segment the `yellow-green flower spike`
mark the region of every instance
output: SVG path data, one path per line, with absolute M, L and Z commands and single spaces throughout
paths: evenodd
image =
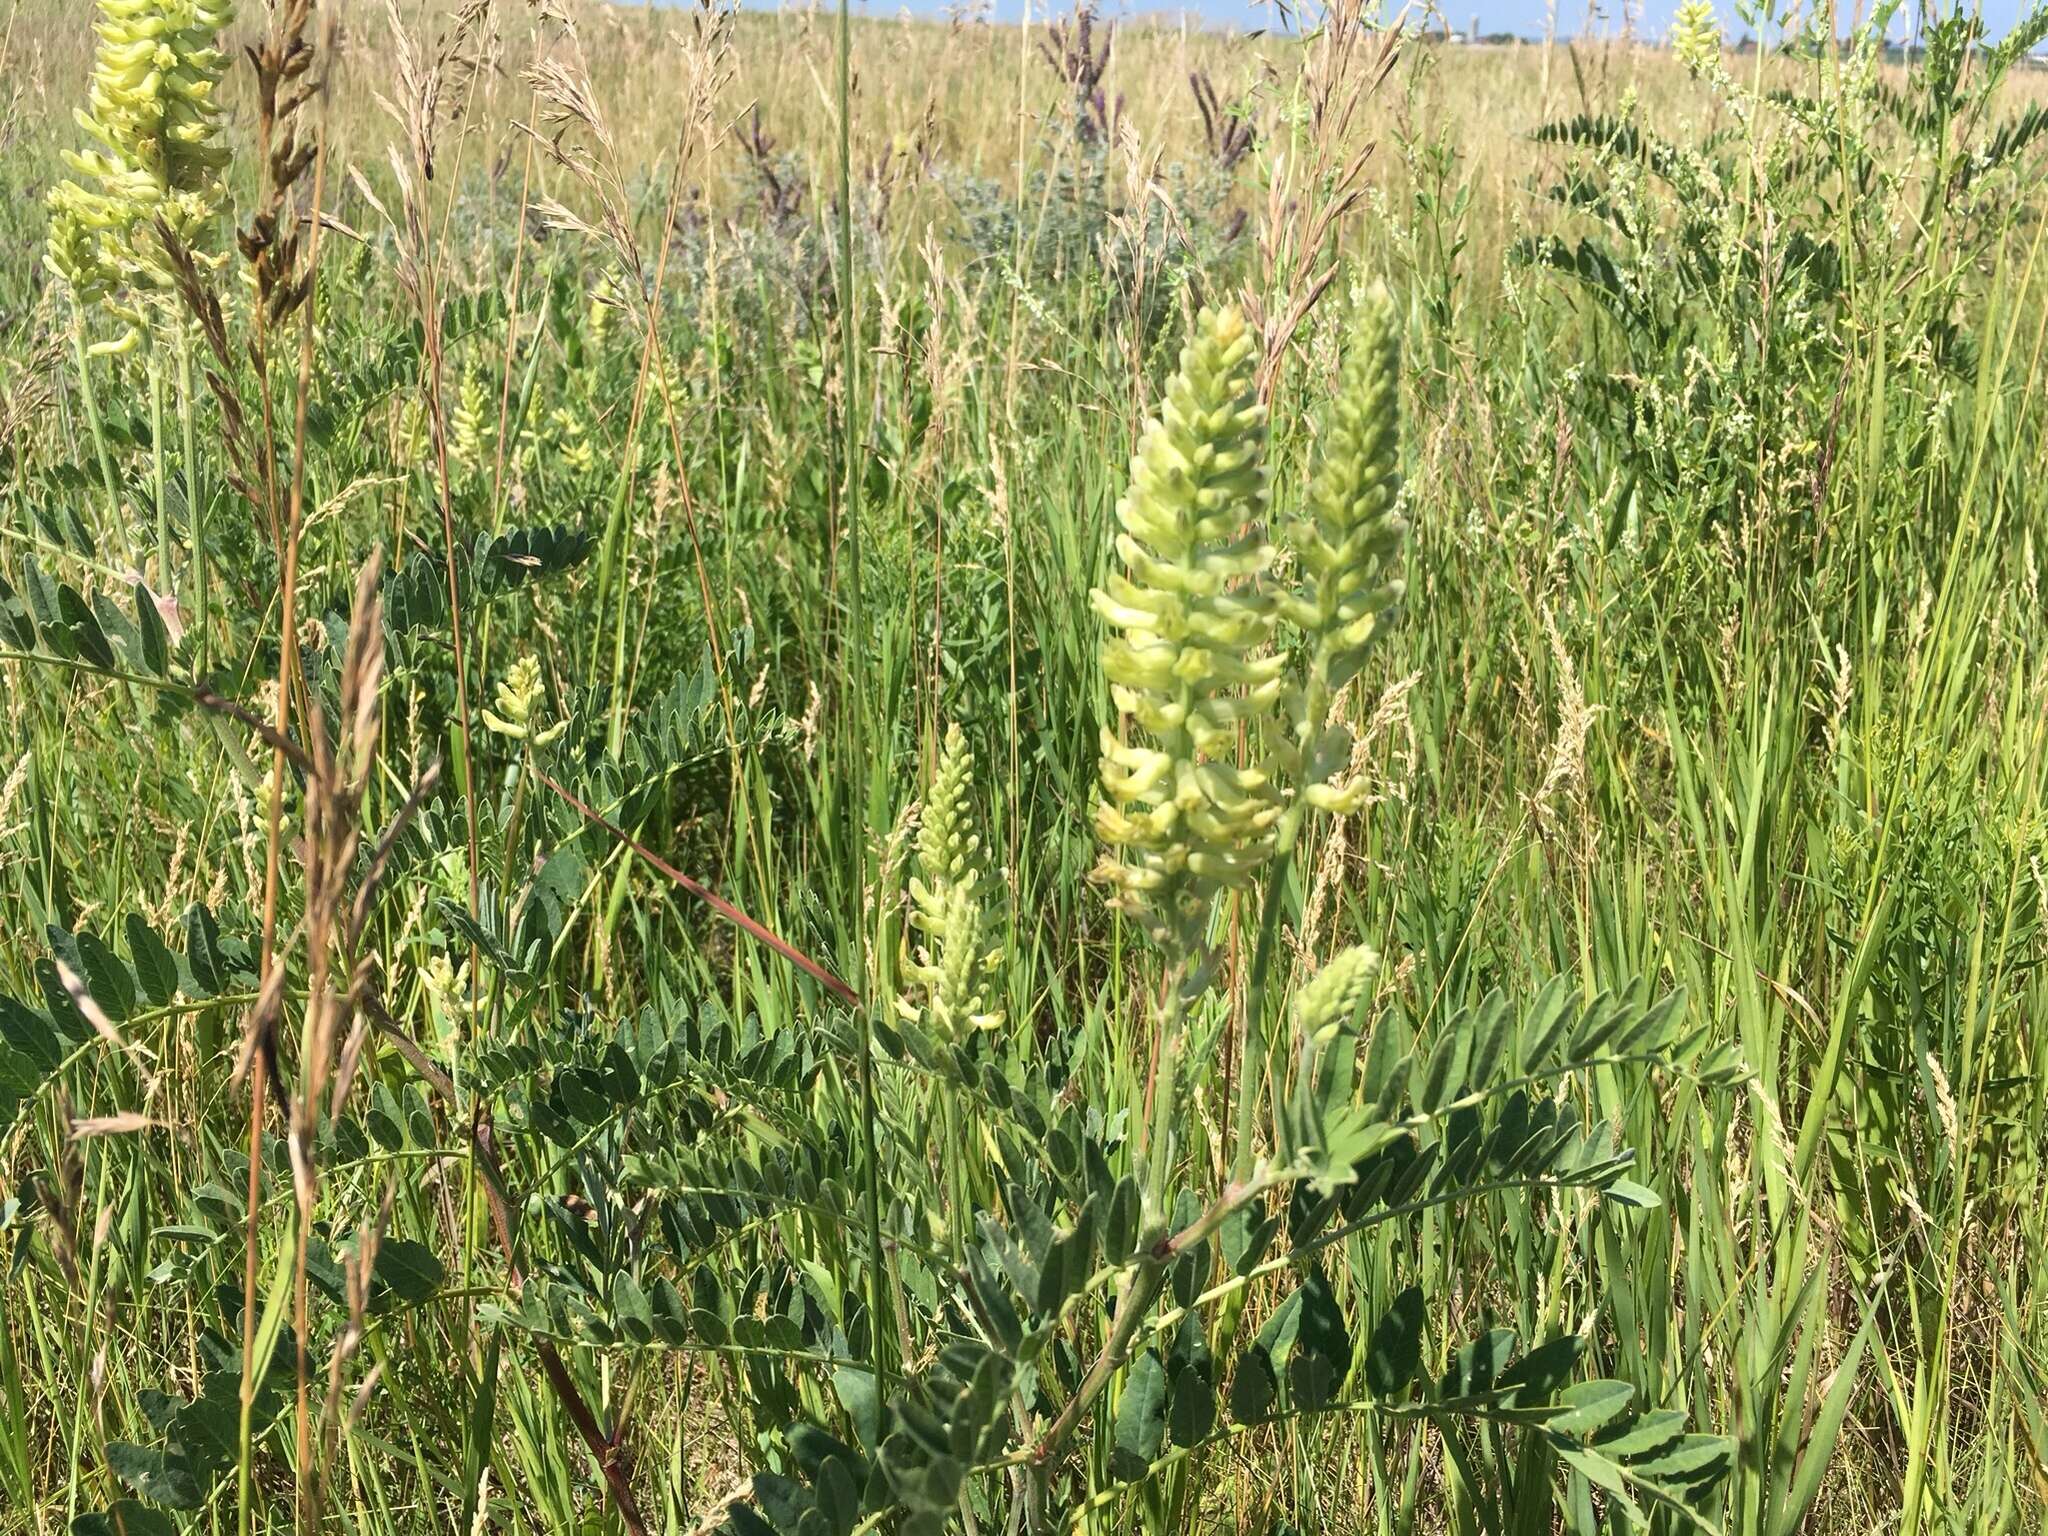
M 488 730 L 515 740 L 529 741 L 536 746 L 545 746 L 557 739 L 566 728 L 566 720 L 542 729 L 540 719 L 544 690 L 538 659 L 527 654 L 515 662 L 495 691 L 496 711 L 486 708 L 480 713 Z
M 1288 519 L 1283 530 L 1299 571 L 1298 585 L 1281 599 L 1282 615 L 1302 632 L 1308 655 L 1303 688 L 1290 700 L 1295 739 L 1293 769 L 1297 798 L 1288 811 L 1294 822 L 1311 807 L 1343 814 L 1355 809 L 1363 787 L 1337 781 L 1350 757 L 1351 734 L 1329 719 L 1338 694 L 1358 673 L 1375 641 L 1382 635 L 1405 588 L 1394 568 L 1407 525 L 1399 510 L 1399 342 L 1392 302 L 1383 286 L 1376 285 L 1360 302 L 1337 393 L 1331 403 L 1303 513 Z
M 573 408 L 562 406 L 551 411 L 550 423 L 555 439 L 556 451 L 561 461 L 576 475 L 587 476 L 595 470 L 596 452 L 590 441 L 583 421 Z
M 1712 74 L 1720 64 L 1721 41 L 1718 23 L 1710 0 L 1683 0 L 1675 15 L 1671 35 L 1671 46 L 1674 54 L 1690 73 L 1697 77 Z
M 1325 1046 L 1353 1021 L 1379 968 L 1379 955 L 1368 946 L 1357 945 L 1340 952 L 1296 992 L 1293 1004 L 1295 1023 L 1301 1039 L 1317 1048 Z
M 467 470 L 475 474 L 484 468 L 491 432 L 488 414 L 489 404 L 482 380 L 473 367 L 464 369 L 456 408 L 451 417 L 452 445 L 456 459 Z
M 1100 655 L 1114 702 L 1144 740 L 1128 742 L 1104 731 L 1096 830 L 1107 848 L 1095 874 L 1143 917 L 1156 938 L 1189 959 L 1197 952 L 1216 895 L 1249 882 L 1271 854 L 1280 801 L 1266 772 L 1236 763 L 1240 725 L 1250 725 L 1252 741 L 1280 705 L 1283 658 L 1270 653 L 1274 604 L 1258 583 L 1273 558 L 1260 521 L 1266 507 L 1265 411 L 1255 395 L 1255 340 L 1237 310 L 1201 311 L 1158 415 L 1143 435 L 1117 515 L 1121 530 L 1114 544 L 1124 566 L 1091 595 L 1111 630 Z
M 956 884 L 973 884 L 978 881 L 980 840 L 967 825 L 967 788 L 972 769 L 972 755 L 957 723 L 948 728 L 919 825 L 918 848 L 919 864 L 925 883 L 934 889 Z
M 967 794 L 973 759 L 957 724 L 948 731 L 920 823 L 917 873 L 910 882 L 909 924 L 924 939 L 903 961 L 904 972 L 923 1000 L 913 994 L 898 1000 L 898 1011 L 907 1022 L 924 1025 L 937 1041 L 959 1045 L 975 1032 L 998 1027 L 1003 1017 L 995 987 L 1003 950 L 992 939 L 983 899 L 986 880 L 982 862 L 982 840 L 968 825 Z
M 160 218 L 199 255 L 225 195 L 221 175 L 229 156 L 218 140 L 219 107 L 214 95 L 226 63 L 217 43 L 234 10 L 230 0 L 99 0 L 98 43 L 87 110 L 76 115 L 96 147 L 65 157 L 79 179 L 64 181 L 50 193 L 51 224 L 46 260 L 82 303 L 169 291 L 174 279 L 156 227 Z M 140 318 L 132 308 L 123 308 L 124 318 Z

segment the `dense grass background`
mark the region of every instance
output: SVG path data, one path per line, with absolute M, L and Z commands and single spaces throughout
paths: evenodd
M 1330 1284 L 1364 1316 L 1412 1280 L 1431 1297 L 1431 1359 L 1486 1326 L 1586 1333 L 1597 1369 L 1739 1441 L 1719 1523 L 1737 1533 L 2038 1531 L 2048 1504 L 2048 1241 L 2042 1196 L 2045 662 L 2039 548 L 2048 520 L 2040 71 L 1853 70 L 1833 59 L 1730 57 L 1718 87 L 1633 44 L 1458 51 L 1365 42 L 1332 112 L 1316 110 L 1313 44 L 1122 28 L 1094 103 L 1071 92 L 1072 40 L 991 27 L 866 22 L 852 37 L 856 391 L 834 265 L 837 126 L 828 20 L 578 8 L 574 35 L 513 5 L 457 19 L 348 7 L 332 72 L 293 670 L 278 548 L 230 483 L 217 401 L 194 389 L 195 453 L 151 424 L 145 354 L 91 364 L 120 505 L 110 510 L 72 358 L 72 310 L 41 269 L 42 209 L 91 60 L 79 6 L 9 0 L 0 222 L 0 571 L 25 592 L 24 566 L 119 602 L 155 548 L 160 465 L 183 572 L 195 490 L 215 585 L 173 669 L 269 719 L 281 670 L 309 698 L 335 689 L 356 569 L 387 551 L 384 751 L 361 808 L 372 841 L 434 760 L 446 761 L 362 936 L 390 1014 L 448 1074 L 447 1102 L 377 1033 L 324 1137 L 319 1231 L 338 1254 L 362 1222 L 432 1258 L 431 1297 L 368 1310 L 330 1387 L 331 1318 L 308 1344 L 337 1424 L 322 1524 L 357 1531 L 614 1529 L 603 1480 L 528 1339 L 492 1319 L 507 1290 L 472 1130 L 495 1115 L 537 1266 L 575 1269 L 581 1223 L 622 1253 L 648 1241 L 604 1160 L 829 1127 L 845 1182 L 761 1207 L 675 1268 L 684 1292 L 766 1311 L 794 1262 L 823 1296 L 857 1297 L 872 1278 L 854 1188 L 881 1186 L 908 1361 L 935 1344 L 911 1327 L 972 1202 L 1003 1199 L 997 1140 L 938 1148 L 915 1073 L 878 1069 L 867 1118 L 844 1020 L 822 990 L 579 820 L 535 775 L 541 767 L 871 998 L 895 994 L 914 804 L 949 721 L 967 731 L 1009 934 L 1002 1061 L 1057 1064 L 1075 1121 L 1140 1109 L 1150 1057 L 1137 939 L 1087 883 L 1098 726 L 1113 722 L 1090 605 L 1130 451 L 1198 301 L 1301 292 L 1286 244 L 1362 149 L 1361 196 L 1308 249 L 1340 274 L 1284 356 L 1275 391 L 1275 496 L 1300 488 L 1354 284 L 1385 277 L 1406 331 L 1407 613 L 1351 699 L 1375 793 L 1367 813 L 1302 858 L 1290 960 L 1367 939 L 1389 958 L 1371 1018 L 1423 1039 L 1496 986 L 1523 1005 L 1547 976 L 1685 987 L 1688 1026 L 1740 1051 L 1739 1086 L 1603 1068 L 1572 1101 L 1631 1145 L 1662 1209 L 1498 1194 L 1346 1243 Z M 252 1180 L 240 1050 L 276 856 L 283 951 L 306 907 L 288 792 L 279 852 L 266 748 L 239 724 L 11 640 L 0 663 L 0 991 L 50 1015 L 51 926 L 145 963 L 127 920 L 172 941 L 175 996 L 128 997 L 117 1046 L 88 1028 L 33 1073 L 21 1024 L 0 1140 L 0 1531 L 57 1531 L 137 1485 L 107 1448 L 159 1441 L 150 1393 L 194 1394 L 293 1240 L 281 1121 Z M 1365 1416 L 1286 1425 L 1224 1445 L 1160 1507 L 1106 1503 L 1095 1529 L 1602 1530 L 1606 1503 L 1546 1468 L 1492 1507 L 1431 1432 Z M 583 1340 L 558 1358 L 622 1449 L 651 1524 L 692 1530 L 746 1474 L 777 1464 L 787 1417 L 847 1415 L 822 1371 L 709 1349 L 615 1352 Z M 620 1021 L 693 1019 L 714 1003 L 801 1067 L 706 1043 L 688 1084 L 734 1078 L 615 1146 L 517 1136 L 560 1065 L 593 1062 Z M 181 1523 L 283 1528 L 308 1480 L 289 1412 Z M 547 525 L 571 532 L 473 576 L 459 689 L 441 557 L 445 503 L 456 544 Z M 541 756 L 474 719 L 526 654 L 566 735 Z M 1188 1131 L 1190 1178 L 1217 1179 L 1232 1159 L 1227 1051 L 1212 1059 Z M 228 86 L 240 224 L 257 199 L 254 96 L 239 69 Z M 406 105 L 441 58 L 432 176 L 375 95 Z M 1204 129 L 1191 72 L 1255 130 L 1241 154 Z M 305 973 L 293 959 L 281 1070 L 296 1074 Z M 858 543 L 841 476 L 850 402 L 861 453 Z M 228 391 L 252 403 L 257 375 L 237 346 Z M 248 301 L 235 263 L 217 281 L 232 320 Z

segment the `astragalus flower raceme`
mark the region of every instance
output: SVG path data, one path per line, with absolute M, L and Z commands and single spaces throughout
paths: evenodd
M 1359 1020 L 1380 966 L 1379 954 L 1366 945 L 1355 945 L 1338 953 L 1295 991 L 1292 1005 L 1295 1057 L 1292 1087 L 1275 1105 L 1275 1152 L 1294 1175 L 1308 1179 L 1317 1195 L 1325 1196 L 1352 1179 L 1356 1161 L 1372 1143 L 1361 1139 L 1371 1112 L 1354 1101 Z
M 1354 1020 L 1380 965 L 1378 953 L 1366 945 L 1355 945 L 1337 954 L 1294 994 L 1293 1013 L 1298 1034 L 1305 1047 L 1318 1050 L 1331 1044 Z
M 479 474 L 486 468 L 492 428 L 488 413 L 490 403 L 481 377 L 472 366 L 463 372 L 456 408 L 451 415 L 452 438 L 451 447 L 457 462 L 471 474 Z
M 957 724 L 949 728 L 919 825 L 917 872 L 910 881 L 909 925 L 922 937 L 914 946 L 907 944 L 903 968 L 912 990 L 896 1004 L 905 1023 L 921 1027 L 931 1043 L 962 1046 L 974 1033 L 999 1027 L 1003 1016 L 996 987 L 1002 947 L 993 937 L 986 902 L 987 881 L 980 836 L 970 828 L 967 798 L 974 759 Z
M 1135 1150 L 1148 1171 L 1148 1212 L 1159 1215 L 1187 1019 L 1218 964 L 1208 939 L 1224 896 L 1266 874 L 1245 1010 L 1245 1061 L 1260 1047 L 1287 868 L 1309 811 L 1346 815 L 1363 803 L 1363 786 L 1346 776 L 1354 747 L 1338 706 L 1403 592 L 1391 566 L 1406 527 L 1399 510 L 1396 326 L 1391 301 L 1377 289 L 1363 299 L 1301 509 L 1278 520 L 1290 570 L 1282 583 L 1262 522 L 1267 506 L 1266 415 L 1254 389 L 1254 340 L 1237 312 L 1200 313 L 1158 417 L 1143 434 L 1114 542 L 1121 566 L 1092 597 L 1110 629 L 1100 657 L 1124 731 L 1103 731 L 1097 830 L 1105 849 L 1096 873 L 1143 922 L 1165 959 L 1151 1112 Z M 1313 984 L 1306 1053 L 1320 1052 L 1319 1036 L 1370 974 L 1371 959 L 1360 952 Z M 1259 1073 L 1240 1078 L 1235 1131 L 1240 1178 L 1250 1177 Z
M 1709 0 L 1684 0 L 1677 10 L 1672 26 L 1670 44 L 1673 54 L 1696 77 L 1713 76 L 1721 67 L 1721 41 L 1718 21 Z
M 1218 894 L 1249 883 L 1269 858 L 1282 803 L 1266 771 L 1236 762 L 1241 726 L 1258 742 L 1281 704 L 1283 658 L 1270 652 L 1275 604 L 1259 583 L 1273 557 L 1260 520 L 1266 508 L 1265 411 L 1254 390 L 1255 339 L 1236 309 L 1200 313 L 1157 418 L 1147 427 L 1133 462 L 1129 490 L 1119 505 L 1116 550 L 1124 566 L 1091 595 L 1112 631 L 1100 656 L 1114 701 L 1142 739 L 1129 742 L 1103 731 L 1098 833 L 1107 848 L 1096 873 L 1178 961 L 1196 960 Z
M 98 42 L 88 108 L 75 114 L 95 146 L 64 157 L 78 177 L 52 189 L 47 261 L 82 303 L 109 301 L 131 323 L 140 319 L 134 298 L 169 291 L 174 279 L 157 225 L 160 218 L 196 254 L 225 197 L 221 175 L 229 156 L 218 140 L 217 87 L 226 63 L 217 42 L 233 14 L 232 0 L 98 0 Z
M 566 728 L 565 720 L 544 727 L 541 722 L 545 693 L 539 661 L 533 655 L 524 655 L 515 662 L 495 691 L 496 711 L 487 708 L 482 711 L 483 721 L 489 730 L 511 739 L 529 742 L 536 747 L 547 746 L 560 737 Z
M 1382 285 L 1376 285 L 1361 299 L 1318 451 L 1318 460 L 1301 512 L 1283 519 L 1282 532 L 1298 572 L 1296 584 L 1279 598 L 1280 613 L 1302 636 L 1307 658 L 1301 684 L 1287 695 L 1293 738 L 1286 765 L 1292 797 L 1279 834 L 1287 841 L 1309 808 L 1349 815 L 1362 800 L 1364 785 L 1341 778 L 1351 756 L 1351 733 L 1332 717 L 1335 703 L 1389 623 L 1405 587 L 1391 567 L 1408 526 L 1400 511 L 1398 370 L 1399 347 L 1391 299 Z

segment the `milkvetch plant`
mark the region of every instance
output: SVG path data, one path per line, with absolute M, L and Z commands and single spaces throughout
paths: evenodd
M 1671 47 L 1675 56 L 1696 76 L 1710 75 L 1719 68 L 1721 43 L 1718 23 L 1710 0 L 1684 0 L 1675 14 L 1671 31 Z
M 1111 572 L 1092 598 L 1110 630 L 1100 657 L 1113 700 L 1141 737 L 1127 742 L 1105 728 L 1096 826 L 1105 850 L 1096 874 L 1139 919 L 1166 962 L 1154 1024 L 1160 1039 L 1149 1121 L 1137 1149 L 1150 1164 L 1148 1218 L 1163 1222 L 1164 1177 L 1185 1043 L 1186 1011 L 1212 982 L 1216 955 L 1208 941 L 1222 894 L 1248 886 L 1272 855 L 1286 803 L 1265 765 L 1235 761 L 1241 732 L 1258 744 L 1280 716 L 1285 658 L 1271 652 L 1276 601 L 1259 582 L 1274 558 L 1261 521 L 1266 510 L 1265 409 L 1255 394 L 1255 340 L 1238 311 L 1203 312 L 1133 460 L 1129 490 L 1118 505 L 1115 548 L 1124 570 Z
M 1352 737 L 1331 711 L 1383 630 L 1403 588 L 1390 566 L 1406 526 L 1398 509 L 1396 343 L 1390 299 L 1377 287 L 1361 300 L 1304 505 L 1281 519 L 1295 580 L 1283 587 L 1268 580 L 1276 551 L 1266 536 L 1265 408 L 1257 402 L 1255 340 L 1238 311 L 1204 312 L 1133 462 L 1130 489 L 1118 506 L 1120 563 L 1093 598 L 1111 630 L 1101 657 L 1114 702 L 1143 738 L 1134 744 L 1104 730 L 1099 832 L 1107 848 L 1099 874 L 1141 918 L 1165 959 L 1153 1127 L 1161 1139 L 1171 1126 L 1189 1003 L 1208 987 L 1215 958 L 1207 943 L 1224 892 L 1246 889 L 1270 862 L 1283 874 L 1309 812 L 1349 813 L 1364 791 L 1345 777 Z M 1283 880 L 1270 882 L 1251 975 L 1251 1024 L 1264 1007 Z M 1240 1177 L 1249 1169 L 1255 1076 L 1247 1053 L 1237 1121 Z M 1274 646 L 1283 619 L 1304 653 L 1299 667 Z M 1238 764 L 1241 741 L 1250 748 L 1249 766 Z
M 1290 845 L 1309 809 L 1349 815 L 1361 802 L 1365 786 L 1343 778 L 1352 750 L 1351 731 L 1331 717 L 1334 704 L 1361 670 L 1406 589 L 1395 564 L 1407 525 L 1400 510 L 1398 370 L 1399 348 L 1391 297 L 1377 284 L 1360 299 L 1336 390 L 1329 404 L 1315 471 L 1300 508 L 1284 520 L 1286 542 L 1299 574 L 1296 584 L 1278 595 L 1278 610 L 1300 635 L 1305 658 L 1301 679 L 1286 694 L 1291 743 L 1284 738 L 1280 749 L 1297 793 L 1282 816 L 1280 838 Z
M 516 661 L 495 689 L 496 709 L 486 708 L 479 712 L 486 727 L 498 735 L 539 747 L 552 744 L 567 729 L 567 721 L 559 720 L 550 725 L 541 724 L 543 689 L 539 660 L 528 653 Z
M 214 666 L 190 644 L 192 604 L 134 587 L 150 457 L 143 374 L 170 351 L 158 289 L 132 275 L 85 307 L 86 344 L 141 316 L 131 353 L 91 360 L 123 505 L 107 538 L 79 398 L 43 393 L 70 304 L 63 280 L 15 271 L 17 336 L 0 444 L 16 482 L 0 527 L 0 714 L 23 746 L 0 809 L 0 1511 L 85 1536 L 343 1525 L 377 1536 L 500 1528 L 848 1536 L 1551 1536 L 2035 1531 L 2044 1506 L 2044 1201 L 2042 758 L 2040 213 L 2048 108 L 2023 66 L 2048 12 L 1999 45 L 1958 14 L 1902 60 L 1876 28 L 1719 57 L 1705 7 L 1513 156 L 1554 172 L 1538 265 L 1486 277 L 1520 220 L 1498 147 L 1540 119 L 1534 69 L 1496 52 L 1406 50 L 1396 125 L 1437 125 L 1320 237 L 1308 225 L 1386 118 L 1379 103 L 1237 67 L 1288 43 L 1176 37 L 1257 146 L 1254 272 L 1210 260 L 1199 207 L 1169 261 L 1081 262 L 1032 189 L 985 185 L 1012 234 L 919 228 L 958 151 L 944 99 L 836 204 L 797 158 L 802 207 L 761 210 L 720 183 L 727 142 L 617 115 L 617 215 L 649 237 L 647 272 L 591 312 L 588 249 L 524 224 L 549 148 L 492 124 L 505 6 L 398 59 L 380 6 L 352 27 L 350 79 L 385 59 L 433 153 L 352 167 L 360 92 L 323 98 L 305 0 L 274 0 L 251 80 L 245 287 L 164 242 L 210 383 L 192 514 L 215 518 Z M 1134 28 L 1106 89 L 1135 103 L 1105 165 L 1176 188 L 1167 42 Z M 544 6 L 535 55 L 604 105 L 635 100 L 639 20 L 567 34 Z M 1011 55 L 976 34 L 911 28 L 891 42 L 966 79 Z M 817 281 L 835 214 L 863 234 L 849 287 Z M 50 15 L 91 18 L 83 2 L 26 6 L 11 36 L 32 68 Z M 1397 299 L 1322 267 L 1331 252 L 1401 270 Z M 800 146 L 826 119 L 769 93 L 761 111 Z M 347 607 L 346 572 L 383 544 L 375 603 Z M 388 197 L 398 237 L 354 238 L 361 199 Z M 632 533 L 593 582 L 607 506 Z M 655 8 L 650 32 L 720 25 Z
M 1377 1227 L 1504 1191 L 1533 1202 L 1582 1190 L 1632 1207 L 1657 1204 L 1606 1130 L 1588 1127 L 1558 1086 L 1598 1065 L 1689 1063 L 1708 1076 L 1729 1070 L 1677 1032 L 1682 1000 L 1634 986 L 1584 1002 L 1555 980 L 1517 1017 L 1499 993 L 1446 1019 L 1425 1048 L 1392 1019 L 1363 1028 L 1380 956 L 1367 944 L 1344 948 L 1292 988 L 1281 1098 L 1251 1120 L 1273 1152 L 1211 1188 L 1173 1134 L 1201 1114 L 1201 1089 L 1179 1072 L 1207 999 L 1231 957 L 1216 935 L 1227 901 L 1253 898 L 1314 811 L 1345 815 L 1361 802 L 1337 705 L 1398 601 L 1397 352 L 1392 305 L 1377 289 L 1360 306 L 1301 511 L 1278 519 L 1291 583 L 1281 586 L 1267 533 L 1266 418 L 1252 383 L 1253 344 L 1236 312 L 1202 312 L 1135 457 L 1114 540 L 1120 564 L 1093 598 L 1107 629 L 1100 661 L 1125 731 L 1102 733 L 1099 878 L 1158 951 L 1146 1020 L 1157 1041 L 1148 1121 L 1127 1134 L 1094 1114 L 1075 1118 L 1058 1068 L 1018 1058 L 948 1073 L 946 1161 L 955 1166 L 973 1147 L 950 1130 L 955 1113 L 973 1113 L 1004 1186 L 957 1263 L 959 1322 L 934 1362 L 886 1400 L 839 1375 L 851 1440 L 808 1420 L 789 1430 L 787 1474 L 757 1474 L 726 1520 L 738 1535 L 866 1528 L 894 1514 L 908 1532 L 1019 1526 L 1036 1536 L 1121 1507 L 1149 1532 L 1185 1530 L 1202 1463 L 1217 1447 L 1279 1420 L 1344 1411 L 1434 1427 L 1454 1442 L 1464 1420 L 1518 1431 L 1602 1489 L 1616 1517 L 1646 1525 L 1655 1506 L 1702 1526 L 1733 1447 L 1685 1430 L 1683 1415 L 1642 1410 L 1624 1383 L 1570 1381 L 1586 1340 L 1568 1333 L 1521 1352 L 1515 1335 L 1499 1329 L 1454 1352 L 1447 1374 L 1424 1377 L 1426 1297 L 1412 1286 L 1358 1333 L 1320 1256 Z M 977 969 L 998 954 L 975 898 L 977 839 L 961 823 L 967 755 L 953 730 L 929 792 L 910 923 L 925 938 L 907 969 L 917 992 L 899 1005 L 907 1026 L 951 1035 L 982 1017 Z M 1248 1344 L 1237 1334 L 1255 1289 L 1292 1277 Z M 1269 941 L 1280 884 L 1270 883 L 1260 916 Z M 968 1184 L 947 1181 L 957 1208 Z
M 1276 599 L 1305 653 L 1301 675 L 1287 691 L 1287 726 L 1274 748 L 1295 791 L 1279 823 L 1277 873 L 1266 890 L 1250 975 L 1236 1121 L 1236 1176 L 1245 1178 L 1254 1155 L 1252 1131 L 1259 1080 L 1251 1049 L 1261 1039 L 1283 890 L 1297 840 L 1310 810 L 1348 816 L 1360 808 L 1364 783 L 1347 778 L 1353 735 L 1333 711 L 1390 621 L 1405 587 L 1394 565 L 1407 525 L 1400 511 L 1398 362 L 1399 347 L 1392 302 L 1382 284 L 1361 295 L 1318 447 L 1318 460 L 1302 507 L 1286 519 L 1287 542 L 1299 579 Z

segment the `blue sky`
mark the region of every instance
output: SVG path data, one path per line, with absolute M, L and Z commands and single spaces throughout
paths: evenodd
M 1620 31 L 1627 6 L 1638 34 L 1662 38 L 1678 0 L 1556 0 L 1558 35 L 1609 34 Z M 1186 14 L 1203 21 L 1248 29 L 1275 25 L 1273 10 L 1262 0 L 1097 0 L 1105 16 L 1138 13 Z M 1505 31 L 1530 36 L 1542 36 L 1546 26 L 1546 0 L 1435 0 L 1454 28 L 1461 29 L 1476 15 L 1482 32 Z M 883 18 L 903 13 L 944 16 L 950 0 L 854 0 L 856 14 Z M 1035 18 L 1068 10 L 1072 0 L 983 0 L 997 21 L 1017 21 L 1028 3 Z M 2033 0 L 1983 0 L 1982 10 L 1991 38 L 2002 36 Z M 1916 1 L 1904 0 L 1892 31 L 1895 38 L 1904 41 Z M 1729 0 L 1717 0 L 1726 33 L 1733 37 L 1743 32 Z M 775 0 L 748 0 L 753 4 L 775 9 Z

